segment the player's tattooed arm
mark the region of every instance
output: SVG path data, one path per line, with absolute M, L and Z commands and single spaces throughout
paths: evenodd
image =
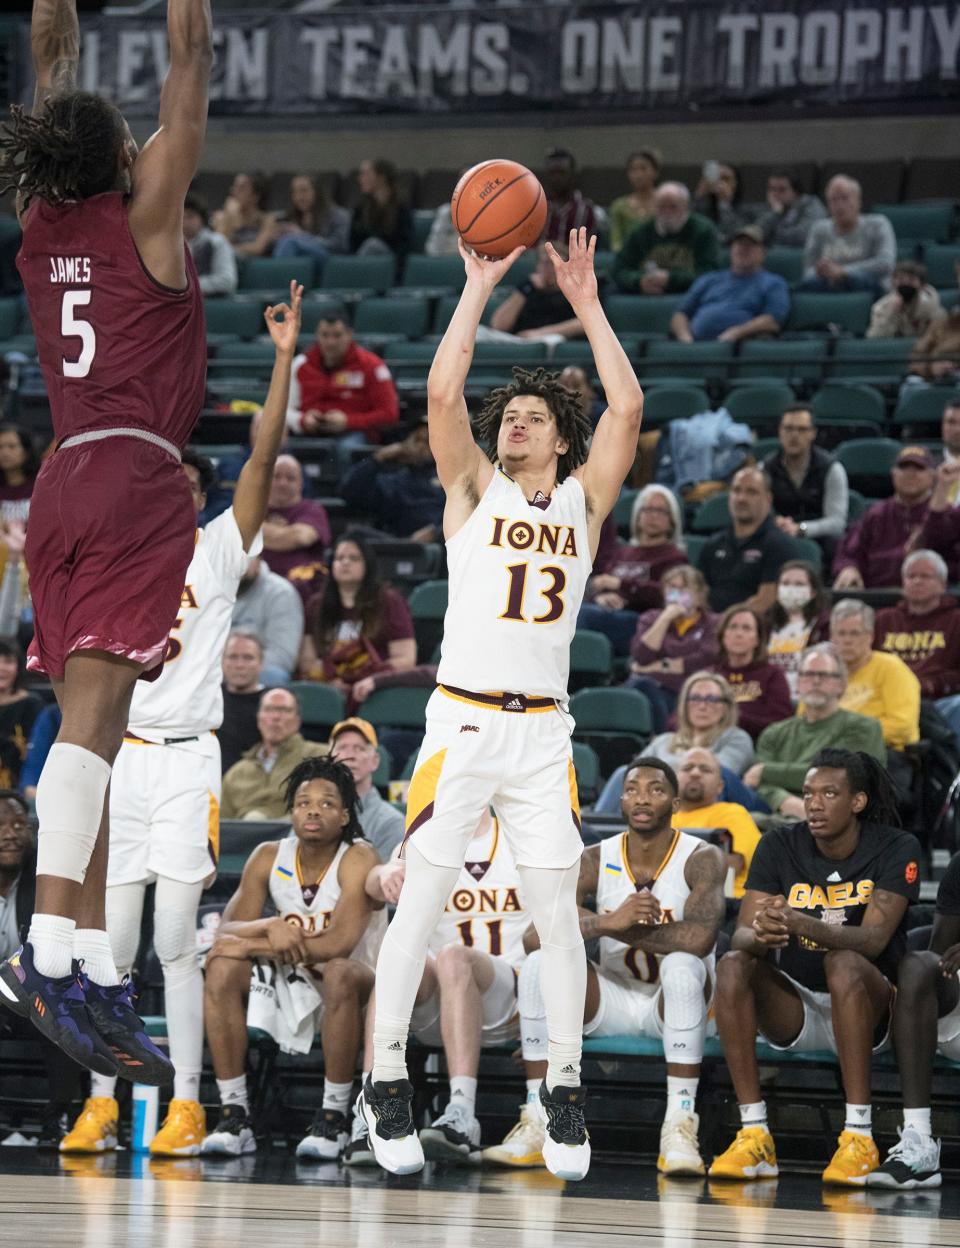
M 581 858 L 577 894 L 577 901 L 580 918 L 580 928 L 585 941 L 604 934 L 601 929 L 604 916 L 598 915 L 595 910 L 599 878 L 600 848 L 597 844 L 586 849 Z
M 36 78 L 33 112 L 38 114 L 50 99 L 75 89 L 80 49 L 80 33 L 75 0 L 34 0 L 31 21 L 31 49 Z
M 685 879 L 691 890 L 684 904 L 684 916 L 682 920 L 639 929 L 636 934 L 630 933 L 629 943 L 645 952 L 663 955 L 673 952 L 685 952 L 697 957 L 706 957 L 714 948 L 725 911 L 724 886 L 726 871 L 724 856 L 715 846 L 706 845 L 689 857 L 685 867 Z
M 828 950 L 848 950 L 859 953 L 868 960 L 874 961 L 882 954 L 902 921 L 908 902 L 907 897 L 882 889 L 875 889 L 864 911 L 862 923 L 858 926 L 831 923 L 810 917 L 807 913 L 789 906 L 784 899 L 776 899 L 782 903 L 783 919 L 788 935 L 805 938 Z

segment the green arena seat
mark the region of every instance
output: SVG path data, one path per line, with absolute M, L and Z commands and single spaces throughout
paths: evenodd
M 891 438 L 855 438 L 841 443 L 834 455 L 846 470 L 849 482 L 854 488 L 871 497 L 887 496 L 891 489 L 890 470 L 903 444 Z
M 555 346 L 552 358 L 552 362 L 560 369 L 570 366 L 576 366 L 583 367 L 589 376 L 595 375 L 595 367 L 593 353 L 589 343 L 584 339 L 564 340 Z M 619 339 L 625 350 L 623 335 Z
M 688 561 L 690 565 L 696 566 L 701 552 L 708 539 L 707 535 L 685 534 L 683 545 L 686 551 Z
M 376 690 L 365 699 L 362 705 L 362 716 L 377 728 L 423 728 L 426 706 L 433 691 L 433 686 L 427 687 L 401 687 Z
M 816 391 L 811 401 L 811 409 L 817 421 L 824 423 L 837 422 L 868 421 L 883 424 L 886 417 L 886 403 L 879 391 L 868 385 L 827 384 Z
M 809 292 L 795 292 L 792 297 L 790 314 L 786 327 L 788 331 L 826 330 L 831 325 L 855 335 L 863 335 L 868 327 L 873 296 L 866 292 L 825 293 Z
M 260 378 L 270 381 L 276 355 L 272 342 L 259 342 L 232 341 L 223 343 L 216 347 L 211 367 L 221 376 L 225 376 L 230 372 L 229 365 L 241 365 L 236 370 L 236 375 L 249 379 Z
M 504 366 L 509 370 L 515 364 L 530 367 L 545 363 L 548 357 L 546 344 L 542 341 L 521 339 L 514 342 L 477 342 L 474 352 L 474 364 L 486 367 Z
M 433 224 L 435 213 L 434 209 L 427 208 L 413 210 L 413 231 L 412 254 L 410 258 L 423 252 Z
M 810 562 L 819 572 L 823 564 L 823 549 L 815 539 L 803 537 L 796 537 L 791 539 L 794 547 L 794 558 Z
M 586 686 L 601 686 L 610 683 L 613 667 L 613 650 L 611 641 L 605 634 L 587 629 L 577 629 L 571 644 L 570 665 L 571 690 L 582 688 Z
M 524 284 L 530 277 L 537 265 L 538 259 L 536 248 L 530 248 L 515 261 L 502 280 L 500 285 L 511 290 Z
M 357 298 L 381 293 L 393 286 L 396 264 L 394 256 L 345 256 L 333 255 L 327 260 L 323 270 L 321 289 L 326 292 L 335 290 Z
M 709 397 L 703 387 L 667 385 L 650 390 L 645 394 L 644 405 L 644 426 L 648 428 L 652 426 L 663 425 L 671 420 L 688 418 L 711 409 Z
M 346 318 L 346 311 L 341 300 L 334 298 L 326 298 L 315 294 L 312 298 L 303 300 L 301 307 L 301 327 L 302 335 L 309 335 L 312 342 L 319 320 L 342 319 Z
M 798 383 L 820 380 L 828 353 L 829 345 L 826 339 L 805 338 L 791 339 L 749 340 L 742 344 L 735 365 L 734 382 L 759 377 L 765 378 L 779 377 L 792 385 Z
M 893 415 L 893 423 L 900 426 L 921 425 L 939 425 L 947 401 L 955 399 L 959 391 L 954 387 L 941 387 L 909 389 L 901 395 Z
M 733 343 L 714 341 L 687 343 L 671 341 L 652 341 L 647 344 L 641 364 L 641 370 L 645 378 L 667 375 L 674 377 L 689 377 L 696 380 L 722 380 L 726 377 L 733 352 Z
M 442 335 L 446 329 L 459 301 L 460 295 L 452 294 L 440 298 L 437 302 L 434 318 L 433 333 L 437 335 Z M 514 292 L 511 288 L 501 285 L 494 289 L 481 317 L 481 324 L 488 325 L 491 317 L 496 308 Z
M 278 259 L 270 257 L 250 257 L 243 261 L 240 271 L 238 288 L 240 292 L 260 292 L 271 295 L 278 301 L 289 297 L 290 282 L 295 281 L 303 285 L 306 292 L 313 286 L 315 278 L 313 260 L 309 257 L 293 257 L 286 259 Z
M 443 622 L 448 602 L 448 581 L 439 579 L 425 582 L 415 587 L 408 598 L 408 605 L 412 617 L 420 662 L 429 662 L 430 658 L 441 639 L 443 630 Z
M 778 450 L 780 445 L 778 436 L 771 436 L 756 439 L 751 449 L 754 457 L 758 463 L 762 463 L 767 459 L 769 455 Z
M 630 525 L 634 503 L 639 490 L 624 486 L 621 490 L 612 512 L 613 519 L 620 533 L 625 537 L 629 537 Z
M 835 344 L 833 356 L 828 362 L 827 371 L 828 380 L 843 380 L 850 383 L 859 382 L 870 385 L 895 385 L 907 371 L 909 359 L 916 340 L 912 338 L 840 338 Z
M 639 690 L 620 688 L 589 688 L 580 690 L 571 696 L 569 707 L 575 722 L 574 739 L 590 745 L 597 752 L 602 775 L 610 775 L 619 766 L 629 761 L 648 741 L 652 732 L 652 721 L 648 699 Z
M 802 279 L 804 267 L 803 254 L 803 248 L 771 247 L 766 252 L 764 264 L 764 268 L 770 272 L 780 275 L 791 285 L 795 285 Z
M 848 493 L 848 523 L 854 523 L 865 512 L 870 504 L 865 496 L 856 489 L 851 487 Z
M 728 499 L 728 493 L 724 491 L 713 495 L 701 503 L 694 514 L 691 524 L 691 532 L 708 536 L 727 526 L 730 522 L 730 517 Z
M 382 342 L 419 338 L 427 331 L 429 318 L 429 308 L 427 300 L 422 298 L 376 297 L 362 300 L 356 308 L 353 325 L 356 336 L 367 340 L 377 336 Z
M 346 704 L 344 696 L 339 690 L 327 684 L 314 681 L 293 681 L 286 688 L 297 697 L 304 726 L 308 730 L 306 735 L 315 740 L 327 740 L 331 727 L 346 717 Z
M 414 254 L 409 256 L 405 268 L 401 287 L 425 288 L 458 291 L 462 289 L 465 279 L 464 263 L 459 254 L 436 256 Z
M 942 243 L 949 242 L 955 227 L 957 210 L 955 203 L 948 201 L 916 202 L 897 204 L 875 204 L 872 211 L 882 214 L 890 220 L 898 239 L 912 239 Z
M 680 296 L 612 295 L 605 300 L 606 313 L 612 327 L 618 333 L 629 332 L 647 335 L 668 335 L 670 328 L 670 321 L 680 302 Z
M 204 300 L 204 311 L 207 335 L 231 335 L 244 339 L 252 339 L 265 331 L 263 308 L 254 303 L 227 299 L 208 298 Z
M 599 794 L 602 780 L 599 759 L 594 749 L 586 743 L 576 741 L 572 743 L 572 755 L 576 777 L 580 804 L 587 805 L 595 801 Z
M 739 386 L 729 391 L 722 404 L 735 420 L 749 423 L 779 420 L 784 408 L 796 399 L 794 390 L 784 382 L 774 382 L 766 385 Z
M 948 245 L 930 244 L 924 250 L 924 262 L 927 272 L 927 281 L 934 286 L 947 288 L 956 286 L 958 279 L 958 265 L 960 265 L 960 245 Z
M 14 338 L 17 333 L 20 321 L 21 311 L 20 299 L 14 298 L 2 298 L 0 302 L 0 340 L 4 341 Z

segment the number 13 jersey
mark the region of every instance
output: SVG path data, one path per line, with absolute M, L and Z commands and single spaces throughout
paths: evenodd
M 473 514 L 446 544 L 449 575 L 449 604 L 446 612 L 438 682 L 477 692 L 516 692 L 566 701 L 571 643 L 592 562 L 588 536 L 585 495 L 580 481 L 570 475 L 547 499 L 528 502 L 518 484 L 498 468 Z

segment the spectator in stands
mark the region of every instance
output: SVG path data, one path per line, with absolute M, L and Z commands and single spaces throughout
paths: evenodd
M 200 289 L 204 296 L 232 295 L 236 291 L 238 283 L 238 267 L 235 253 L 226 237 L 209 227 L 209 215 L 206 204 L 199 196 L 189 194 L 185 197 L 183 212 L 183 233 L 197 270 Z
M 332 550 L 329 575 L 323 589 L 312 597 L 307 605 L 306 628 L 300 655 L 301 678 L 326 682 L 348 696 L 355 681 L 382 671 L 402 671 L 413 667 L 416 662 L 416 647 L 412 619 L 405 600 L 397 591 L 381 582 L 377 572 L 376 561 L 362 537 L 350 530 L 338 539 Z
M 695 192 L 694 209 L 713 223 L 723 244 L 729 245 L 743 228 L 752 223 L 754 212 L 742 203 L 739 174 L 733 165 L 716 161 L 704 164 L 703 174 Z
M 595 560 L 595 571 L 588 583 L 585 600 L 578 617 L 578 627 L 602 632 L 611 639 L 616 655 L 628 655 L 640 612 L 663 604 L 660 582 L 667 569 L 686 564 L 687 556 L 677 543 L 682 540 L 682 518 L 676 497 L 662 486 L 649 485 L 635 496 L 631 516 L 631 537 L 629 543 L 617 542 L 602 566 Z
M 703 747 L 711 750 L 721 765 L 740 776 L 754 759 L 754 746 L 748 734 L 737 726 L 737 705 L 731 687 L 722 675 L 703 670 L 691 674 L 682 685 L 677 704 L 677 729 L 657 735 L 644 750 L 646 754 L 652 755 L 677 768 L 681 765 L 686 751 L 694 747 Z
M 769 455 L 763 464 L 771 480 L 773 503 L 777 527 L 791 537 L 807 537 L 833 543 L 843 535 L 847 524 L 849 501 L 848 479 L 845 468 L 828 453 L 815 445 L 817 430 L 812 410 L 804 403 L 793 403 L 784 410 L 778 429 L 780 448 Z
M 699 214 L 691 212 L 689 190 L 679 182 L 667 182 L 657 188 L 655 195 L 655 216 L 634 226 L 615 258 L 612 275 L 615 284 L 622 292 L 654 295 L 687 291 L 697 276 L 719 267 L 718 237 L 712 223 Z
M 655 734 L 665 731 L 669 717 L 674 712 L 683 683 L 691 673 L 712 666 L 717 656 L 716 619 L 709 610 L 706 581 L 697 569 L 685 565 L 672 567 L 663 573 L 661 584 L 665 606 L 651 609 L 639 616 L 631 647 L 631 675 L 625 683 L 629 687 L 638 689 L 646 695 L 650 703 Z
M 777 528 L 772 511 L 772 488 L 769 476 L 761 467 L 744 467 L 733 476 L 729 497 L 730 525 L 707 540 L 700 553 L 698 564 L 710 587 L 711 608 L 719 612 L 740 601 L 762 614 L 772 606 L 776 596 L 776 581 L 783 564 L 795 554 L 793 542 Z
M 577 365 L 567 365 L 560 374 L 560 383 L 579 397 L 582 412 L 595 428 L 606 407 L 605 401 L 596 395 L 585 370 Z
M 894 492 L 893 497 L 874 503 L 844 535 L 833 563 L 834 589 L 851 589 L 884 587 L 898 584 L 904 555 L 921 533 L 929 509 L 935 478 L 935 466 L 932 454 L 923 446 L 909 445 L 900 450 L 891 471 Z
M 709 749 L 694 747 L 684 753 L 678 772 L 678 807 L 672 818 L 672 827 L 682 829 L 718 828 L 727 831 L 731 838 L 731 846 L 726 855 L 727 871 L 733 873 L 732 887 L 728 887 L 727 896 L 742 898 L 748 870 L 761 834 L 748 811 L 740 803 L 720 801 L 724 783 L 721 767 L 716 757 Z
M 267 255 L 272 248 L 274 239 L 274 216 L 266 211 L 269 184 L 265 175 L 260 172 L 236 174 L 223 208 L 213 214 L 212 227 L 225 237 L 238 257 Z
M 28 927 L 33 914 L 36 885 L 36 840 L 25 801 L 17 792 L 0 789 L 0 959 L 12 958 L 21 945 L 20 931 Z M 47 1100 L 41 1112 L 41 1125 L 37 1145 L 43 1149 L 57 1149 L 72 1120 L 72 1104 L 80 1097 L 79 1067 L 57 1047 L 37 1033 L 31 1022 L 8 1010 L 1 1010 L 0 1015 L 0 1038 L 16 1040 L 26 1044 L 42 1058 L 47 1078 Z M 1 1143 L 12 1144 L 29 1140 L 8 1137 Z
M 351 217 L 348 210 L 334 203 L 322 183 L 305 174 L 298 174 L 291 179 L 288 209 L 275 220 L 275 239 L 273 254 L 276 258 L 309 256 L 317 263 L 319 273 L 330 254 L 345 254 L 349 249 Z
M 827 183 L 826 196 L 830 219 L 814 223 L 808 237 L 804 255 L 805 271 L 799 290 L 826 292 L 863 291 L 879 294 L 888 287 L 896 258 L 896 240 L 890 220 L 879 214 L 863 214 L 861 189 L 857 180 L 838 174 Z
M 960 385 L 960 304 L 957 304 L 933 322 L 916 343 L 910 365 L 910 372 L 906 383 L 912 386 L 924 383 L 928 385 Z
M 222 660 L 223 722 L 216 734 L 220 742 L 222 771 L 227 772 L 259 739 L 257 717 L 264 686 L 262 681 L 263 645 L 258 635 L 249 630 L 234 629 L 228 638 Z
M 874 650 L 875 612 L 868 604 L 854 599 L 841 599 L 831 610 L 831 641 L 846 664 L 848 672 L 847 686 L 840 703 L 841 707 L 873 718 L 879 722 L 885 743 L 890 751 L 899 751 L 919 741 L 920 681 L 898 655 Z
M 371 723 L 359 717 L 351 717 L 334 725 L 330 734 L 330 751 L 334 760 L 345 765 L 353 777 L 359 802 L 359 819 L 364 835 L 376 851 L 381 862 L 386 863 L 404 837 L 404 816 L 398 809 L 384 801 L 372 781 L 381 761 L 376 731 Z
M 358 172 L 358 182 L 361 195 L 359 203 L 353 214 L 350 233 L 350 251 L 359 255 L 393 255 L 402 263 L 411 248 L 413 237 L 413 218 L 409 206 L 401 200 L 398 191 L 396 167 L 385 159 L 366 159 L 361 162 Z
M 829 641 L 810 646 L 802 655 L 797 680 L 799 705 L 795 715 L 770 725 L 761 733 L 756 745 L 756 761 L 744 774 L 744 783 L 755 789 L 773 812 L 794 819 L 804 818 L 802 796 L 803 782 L 812 759 L 821 749 L 841 746 L 869 754 L 882 764 L 887 760 L 881 727 L 875 719 L 840 707 L 848 677 L 846 665 L 835 647 Z
M 390 370 L 380 357 L 357 344 L 343 313 L 336 312 L 322 315 L 316 328 L 316 344 L 293 361 L 288 406 L 287 425 L 292 432 L 315 436 L 338 437 L 342 448 L 361 446 L 376 440 L 380 429 L 397 424 L 399 417 L 399 401 Z
M 780 667 L 768 660 L 766 645 L 766 632 L 763 615 L 742 603 L 727 608 L 717 628 L 719 655 L 713 669 L 725 677 L 732 690 L 737 705 L 738 725 L 755 740 L 766 726 L 788 717 L 793 713 L 788 683 Z
M 577 188 L 577 163 L 573 154 L 565 148 L 554 148 L 547 153 L 543 181 L 548 200 L 548 210 L 543 239 L 556 244 L 567 244 L 572 229 L 586 228 L 588 236 L 596 232 L 605 219 L 605 215 Z
M 45 704 L 36 717 L 31 732 L 26 754 L 20 772 L 20 792 L 30 801 L 34 801 L 40 776 L 50 749 L 56 740 L 62 723 L 62 713 L 57 702 Z
M 0 563 L 3 569 L 0 585 L 0 637 L 18 637 L 22 628 L 32 635 L 32 609 L 30 605 L 28 579 L 24 559 L 26 539 L 26 524 L 19 520 L 9 520 L 4 527 L 0 527 Z M 10 503 L 11 507 L 23 507 L 24 503 Z
M 328 746 L 306 740 L 299 732 L 302 724 L 298 698 L 288 689 L 271 689 L 261 694 L 257 717 L 259 739 L 224 776 L 220 814 L 222 818 L 257 821 L 285 819 L 287 815 L 284 789 L 292 771 L 306 758 L 328 754 Z
M 0 638 L 0 789 L 17 789 L 21 768 L 27 752 L 29 738 L 35 721 L 44 704 L 39 697 L 25 688 L 26 665 L 23 652 L 15 640 Z
M 263 560 L 270 569 L 290 581 L 305 599 L 309 596 L 318 573 L 323 570 L 325 553 L 331 541 L 331 531 L 326 511 L 320 503 L 303 498 L 303 468 L 293 455 L 283 453 L 276 461 L 270 494 L 268 515 L 263 527 Z
M 237 600 L 232 613 L 232 629 L 252 633 L 261 639 L 264 648 L 261 673 L 261 678 L 266 685 L 286 684 L 296 667 L 304 625 L 304 608 L 301 596 L 287 579 L 273 572 L 260 557 L 252 557 L 240 584 Z
M 756 223 L 761 228 L 766 247 L 804 248 L 813 223 L 821 220 L 827 215 L 824 205 L 817 196 L 803 193 L 801 185 L 795 173 L 788 170 L 774 170 L 768 176 L 766 192 L 766 210 L 761 213 Z
M 941 427 L 942 447 L 942 457 L 944 462 L 949 463 L 960 462 L 960 396 L 949 398 L 944 408 Z M 955 505 L 958 500 L 957 484 L 955 481 L 949 493 L 949 501 Z
M 874 303 L 866 338 L 916 337 L 925 333 L 935 321 L 944 314 L 936 288 L 926 282 L 926 270 L 923 264 L 912 261 L 898 261 L 893 270 L 892 281 L 893 289 Z
M 655 212 L 655 192 L 662 165 L 661 151 L 653 147 L 648 146 L 636 150 L 629 155 L 626 166 L 626 175 L 631 192 L 614 200 L 608 209 L 609 227 L 609 243 L 612 251 L 619 251 L 631 230 L 639 223 L 652 217 Z
M 40 459 L 30 433 L 21 426 L 11 423 L 1 423 L 0 428 L 0 521 L 5 529 L 13 522 L 20 522 L 25 525 L 29 516 L 30 502 L 40 465 Z
M 931 550 L 916 550 L 905 558 L 902 569 L 903 599 L 899 604 L 879 610 L 876 617 L 874 646 L 881 652 L 894 654 L 906 664 L 919 680 L 922 698 L 934 700 L 935 707 L 947 720 L 960 742 L 960 613 L 956 600 L 947 594 L 947 565 L 940 555 Z
M 960 459 L 946 459 L 937 467 L 927 513 L 922 527 L 913 545 L 918 548 L 933 549 L 946 560 L 950 582 L 956 582 L 960 574 L 960 509 L 957 502 L 960 491 Z
M 515 340 L 545 341 L 550 349 L 565 340 L 583 337 L 585 331 L 566 298 L 558 287 L 555 267 L 549 257 L 544 246 L 540 245 L 537 250 L 537 266 L 528 280 L 514 290 L 492 313 L 489 327 L 479 327 L 476 341 Z M 562 255 L 566 255 L 566 245 L 557 242 L 556 249 Z
M 804 560 L 792 560 L 783 565 L 777 583 L 777 597 L 767 616 L 766 623 L 769 630 L 767 649 L 770 662 L 781 668 L 787 680 L 792 700 L 797 700 L 797 676 L 804 651 L 828 637 L 829 619 L 827 612 L 827 596 L 820 576 L 813 564 Z
M 241 471 L 249 459 L 253 445 L 255 444 L 262 415 L 262 408 L 255 406 L 251 417 L 247 444 L 237 446 L 232 453 L 216 458 L 216 479 L 207 492 L 207 503 L 199 518 L 201 527 L 232 505 L 237 484 Z M 285 449 L 289 441 L 289 433 L 284 429 L 281 441 L 281 449 Z
M 436 466 L 429 444 L 428 428 L 425 417 L 401 440 L 379 448 L 353 465 L 341 482 L 340 492 L 350 508 L 368 514 L 375 527 L 394 536 L 420 542 L 433 542 L 441 539 L 445 497 L 437 476 Z
M 764 246 L 758 226 L 745 225 L 736 230 L 731 241 L 730 266 L 728 270 L 703 274 L 695 280 L 671 320 L 671 331 L 679 342 L 711 340 L 736 342 L 752 337 L 778 335 L 790 313 L 790 295 L 785 279 L 764 269 Z

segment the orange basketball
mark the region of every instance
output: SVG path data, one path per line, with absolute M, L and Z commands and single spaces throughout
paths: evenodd
M 480 255 L 499 258 L 507 255 L 518 246 L 530 247 L 537 242 L 543 231 L 547 213 L 546 195 L 536 176 L 521 164 L 507 160 L 489 160 L 476 165 L 464 174 L 455 188 L 451 202 L 452 217 L 455 228 L 467 246 Z

